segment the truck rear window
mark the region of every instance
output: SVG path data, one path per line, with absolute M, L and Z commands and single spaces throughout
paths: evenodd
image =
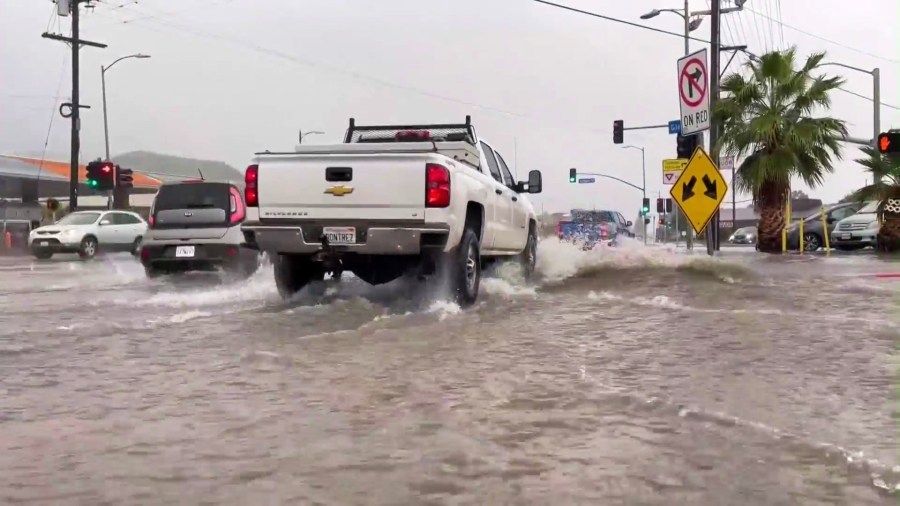
M 174 185 L 165 185 L 161 187 L 155 199 L 154 212 L 179 209 L 220 209 L 228 213 L 231 209 L 229 190 L 230 185 L 223 183 L 186 183 Z

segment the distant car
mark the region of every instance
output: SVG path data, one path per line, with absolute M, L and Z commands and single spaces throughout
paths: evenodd
M 757 228 L 753 226 L 749 227 L 743 227 L 738 229 L 729 237 L 728 241 L 733 244 L 755 244 L 757 239 Z
M 149 278 L 160 274 L 193 271 L 210 271 L 220 269 L 243 276 L 249 276 L 258 269 L 260 252 L 243 246 L 244 237 L 240 227 L 246 217 L 246 207 L 240 190 L 233 184 L 221 182 L 188 181 L 163 184 L 158 191 L 150 210 L 149 227 L 143 241 L 140 253 L 141 261 Z
M 57 253 L 77 253 L 83 260 L 92 258 L 100 251 L 109 252 L 126 251 L 134 254 L 140 249 L 143 236 L 147 230 L 147 224 L 140 215 L 127 211 L 80 211 L 67 215 L 52 225 L 43 226 L 35 229 L 29 234 L 28 245 L 33 255 L 39 259 L 48 259 Z
M 605 242 L 610 245 L 615 245 L 619 236 L 629 237 L 633 238 L 635 234 L 630 230 L 632 223 L 628 221 L 617 211 L 603 210 L 586 210 L 572 209 L 569 220 L 561 220 L 557 227 L 557 235 L 560 240 L 580 243 L 585 249 L 591 249 L 595 244 Z
M 826 234 L 832 234 L 838 222 L 857 213 L 863 204 L 856 202 L 833 205 L 825 209 L 827 228 L 826 232 L 821 219 L 821 211 L 816 211 L 803 219 L 804 251 L 815 251 L 825 246 L 824 238 Z M 787 249 L 792 250 L 799 250 L 800 226 L 797 221 L 787 228 Z
M 837 249 L 846 251 L 860 249 L 870 246 L 875 248 L 878 233 L 880 226 L 877 215 L 878 201 L 869 201 L 858 212 L 839 221 L 831 234 L 831 246 Z

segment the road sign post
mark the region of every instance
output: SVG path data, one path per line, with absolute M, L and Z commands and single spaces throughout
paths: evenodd
M 718 210 L 728 189 L 727 183 L 713 161 L 702 147 L 698 147 L 680 175 L 670 190 L 670 194 L 674 201 L 684 213 L 694 232 L 698 234 L 702 233 Z
M 707 52 L 705 48 L 699 51 L 681 58 L 677 61 L 679 101 L 681 116 L 681 123 L 680 134 L 685 136 L 710 129 L 709 92 L 709 78 Z

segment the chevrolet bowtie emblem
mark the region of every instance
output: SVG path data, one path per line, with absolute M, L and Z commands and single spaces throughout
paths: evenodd
M 337 185 L 326 189 L 324 193 L 330 194 L 334 196 L 340 197 L 351 193 L 355 190 L 351 187 L 341 185 Z

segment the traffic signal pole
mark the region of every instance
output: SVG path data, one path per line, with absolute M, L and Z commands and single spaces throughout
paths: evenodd
M 712 0 L 711 7 L 711 48 L 709 77 L 710 81 L 709 86 L 710 93 L 709 100 L 709 111 L 714 111 L 718 101 L 719 95 L 720 56 L 720 32 L 721 0 Z M 719 248 L 719 219 L 720 211 L 717 209 L 706 229 L 707 247 L 707 252 L 711 257 Z M 719 164 L 719 157 L 717 149 L 718 136 L 718 121 L 716 121 L 715 116 L 711 114 L 709 131 L 710 135 L 709 152 L 717 168 Z

